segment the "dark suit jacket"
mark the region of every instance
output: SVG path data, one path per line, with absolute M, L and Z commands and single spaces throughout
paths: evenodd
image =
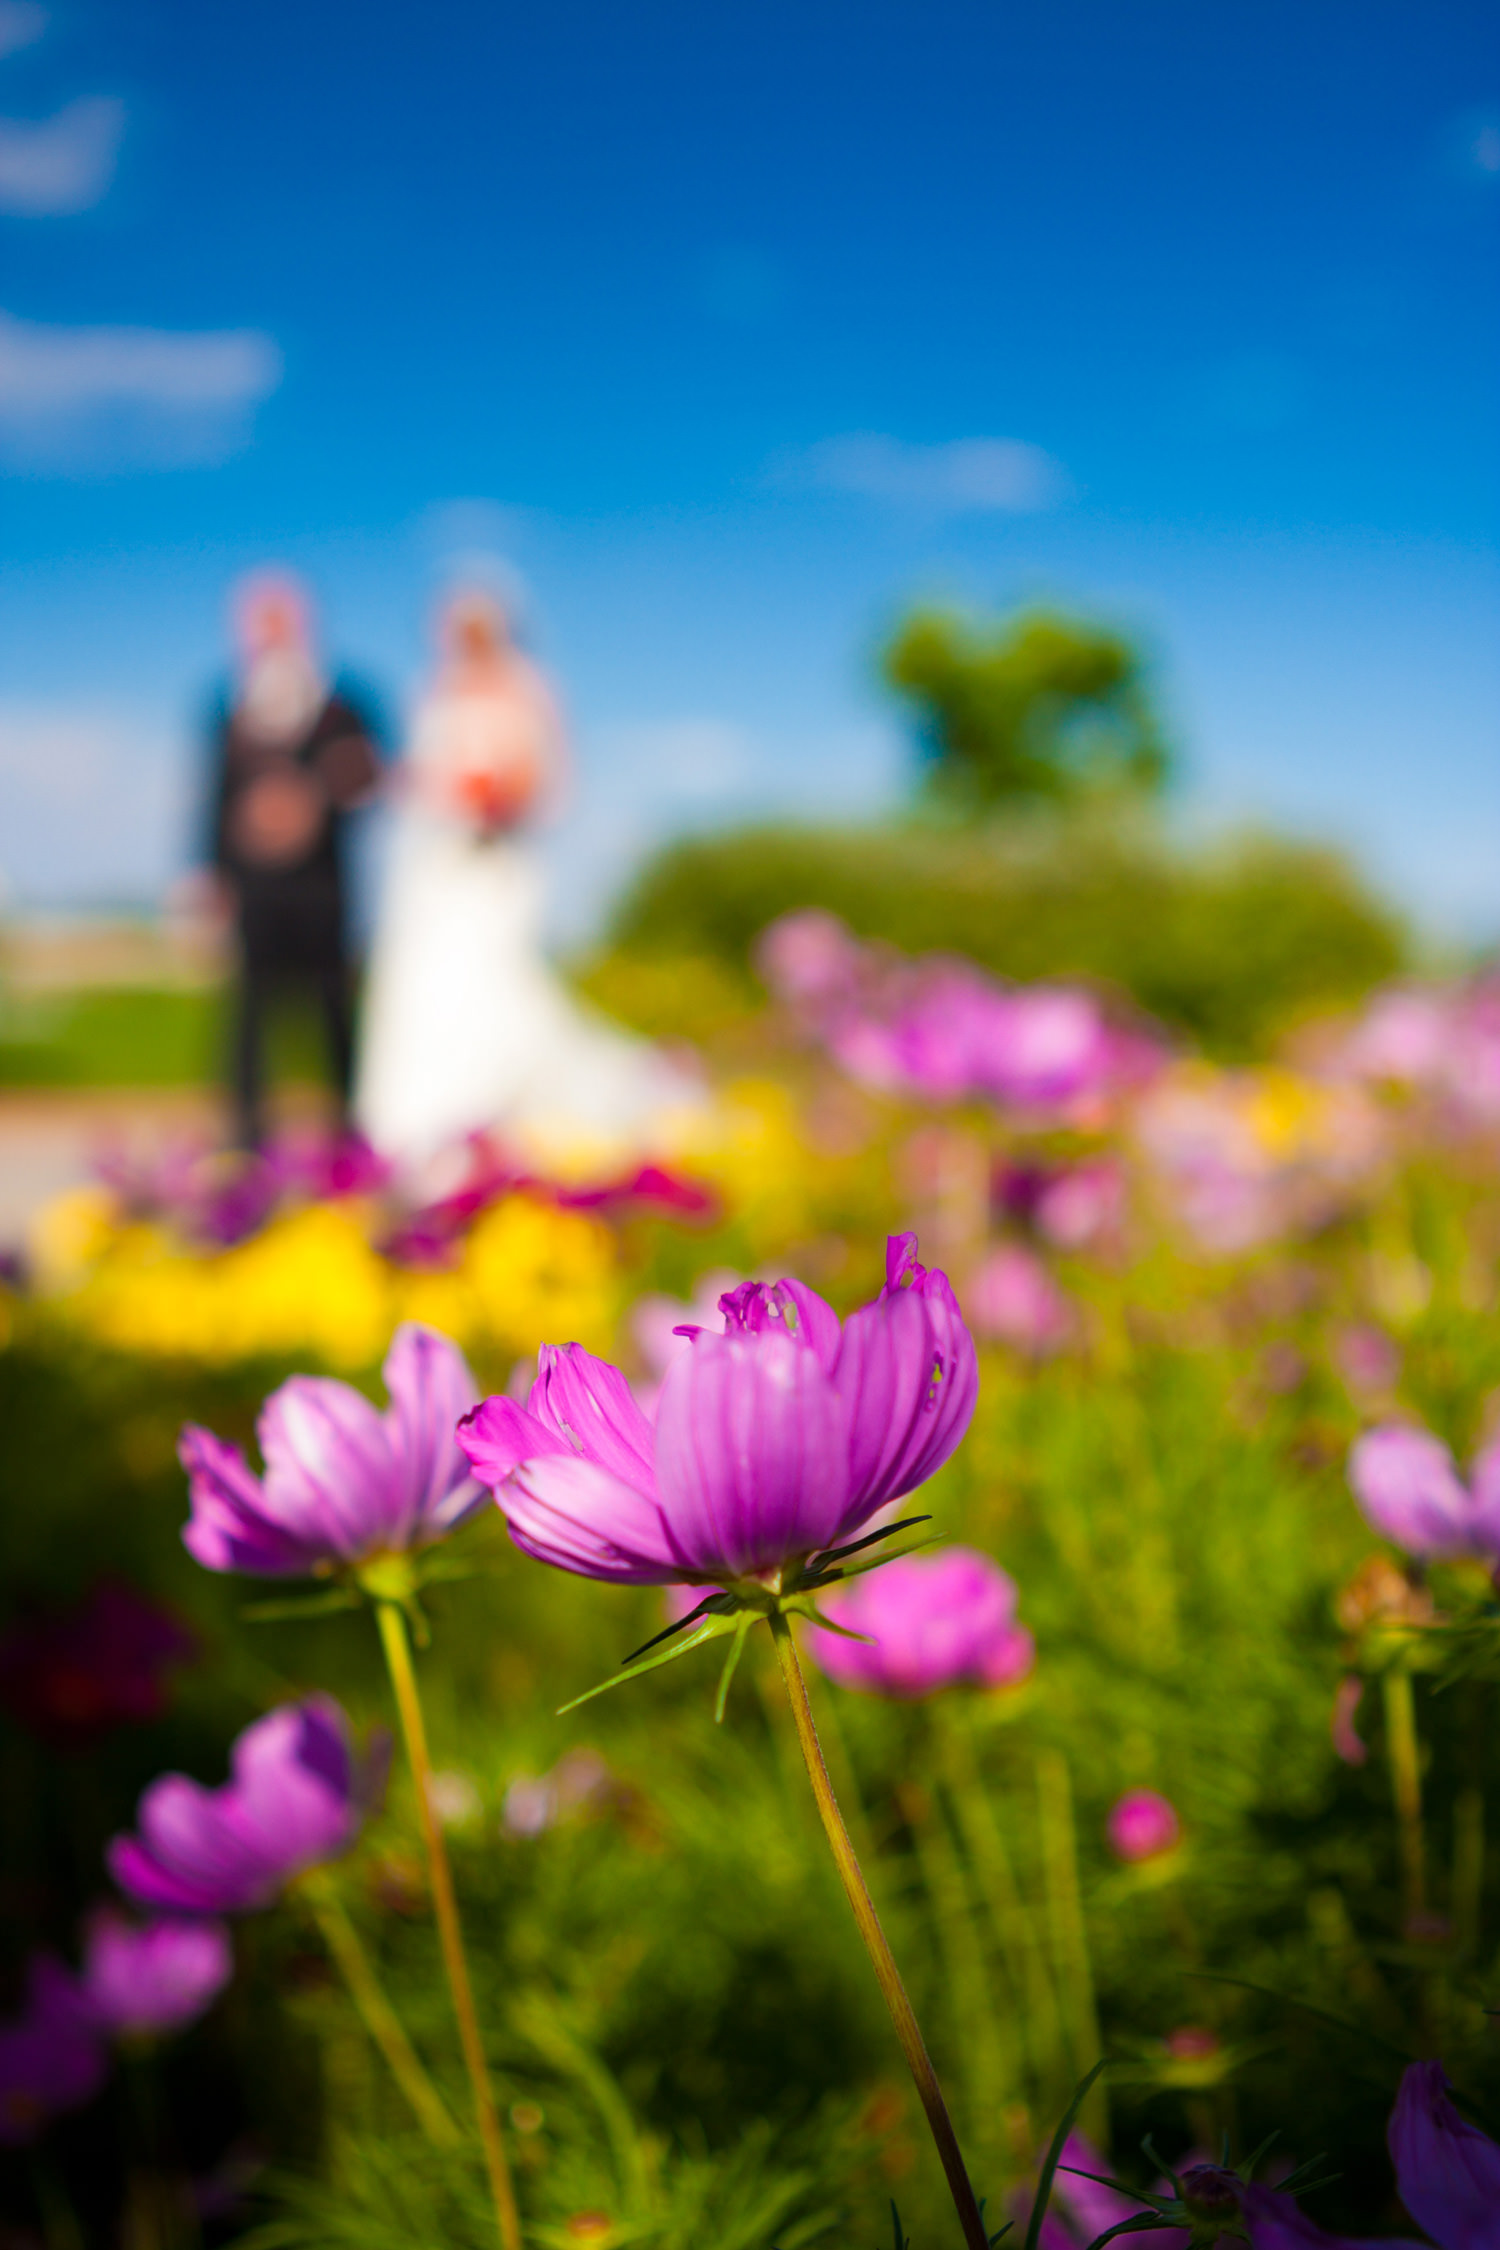
M 379 775 L 379 757 L 372 729 L 362 710 L 347 694 L 335 690 L 302 737 L 270 745 L 238 726 L 234 710 L 222 707 L 213 730 L 214 779 L 211 859 L 234 887 L 245 965 L 252 970 L 313 973 L 338 967 L 346 960 L 343 836 L 349 809 L 368 796 Z M 290 797 L 297 842 L 270 855 L 256 840 L 254 810 L 269 785 L 284 805 Z

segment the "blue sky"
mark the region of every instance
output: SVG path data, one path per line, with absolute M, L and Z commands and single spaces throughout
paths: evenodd
M 1500 927 L 1500 704 L 1495 653 L 1500 35 L 1491 8 L 1441 0 L 1008 5 L 506 6 L 503 0 L 219 7 L 0 0 L 0 870 L 22 898 L 149 895 L 186 853 L 194 710 L 217 659 L 222 594 L 238 569 L 274 557 L 303 566 L 323 596 L 334 648 L 400 709 L 422 667 L 426 608 L 457 557 L 503 558 L 573 714 L 581 781 L 557 842 L 564 930 L 579 931 L 636 854 L 672 828 L 774 809 L 875 813 L 904 786 L 904 735 L 871 679 L 879 633 L 915 595 L 990 607 L 1049 597 L 1131 626 L 1150 646 L 1186 766 L 1185 819 L 1265 818 L 1345 840 L 1434 927 L 1484 937 Z

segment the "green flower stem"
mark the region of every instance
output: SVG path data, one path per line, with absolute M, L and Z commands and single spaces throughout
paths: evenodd
M 327 1874 L 321 1868 L 303 1878 L 302 1890 L 330 1954 L 343 1977 L 358 2014 L 429 2139 L 437 2146 L 452 2147 L 461 2139 L 453 2119 L 431 2083 L 395 2011 L 380 1984 L 356 1930 Z
M 838 1871 L 928 2120 L 969 2250 L 990 2250 L 984 2224 L 935 2071 L 838 1808 L 816 1730 L 788 1619 L 778 1610 L 769 1617 L 776 1650 L 809 1780 Z
M 922 1882 L 931 1903 L 953 2015 L 964 2030 L 962 2044 L 964 2068 L 961 2105 L 967 2132 L 992 2131 L 999 2122 L 1005 2085 L 1020 2074 L 1006 2067 L 990 1973 L 973 1912 L 968 1883 L 949 1830 L 942 1799 L 918 1786 L 903 1798 Z
M 962 1703 L 951 1697 L 939 1699 L 938 1710 L 945 1779 L 966 1850 L 975 1869 L 1019 2010 L 1020 2038 L 1030 2063 L 1034 2091 L 1045 2101 L 1062 2098 L 1068 2083 L 1058 1999 L 1042 1940 L 1021 1893 L 974 1751 L 970 1715 Z
M 1036 1769 L 1041 1850 L 1056 1975 L 1062 2001 L 1071 2072 L 1079 2078 L 1101 2050 L 1086 1926 L 1079 1889 L 1072 1791 L 1067 1764 L 1059 1752 L 1047 1751 L 1038 1755 Z M 1083 2108 L 1084 2129 L 1098 2145 L 1108 2146 L 1107 2096 L 1101 2079 L 1094 2084 Z
M 522 2250 L 519 2217 L 481 2038 L 446 1847 L 433 1802 L 431 1766 L 404 1611 L 397 1601 L 376 1599 L 375 1612 L 416 1791 L 441 1946 L 466 2066 L 503 2250 Z
M 1426 1910 L 1425 1854 L 1422 1811 L 1420 1761 L 1411 1674 L 1394 1667 L 1383 1675 L 1387 1748 L 1397 1825 L 1402 1881 L 1403 1929 L 1409 1932 Z

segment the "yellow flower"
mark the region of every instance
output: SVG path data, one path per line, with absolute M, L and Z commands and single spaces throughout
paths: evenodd
M 577 1341 L 601 1353 L 609 1348 L 621 1294 L 615 1239 L 604 1223 L 584 1212 L 562 1209 L 532 1194 L 516 1193 L 503 1198 L 480 1216 L 469 1234 L 461 1271 L 475 1297 L 487 1333 L 498 1348 L 519 1353 L 533 1351 L 539 1343 Z
M 97 1268 L 72 1299 L 69 1310 L 93 1334 L 124 1349 L 222 1364 L 242 1357 L 307 1351 L 333 1367 L 361 1368 L 378 1358 L 393 1324 L 390 1270 L 369 1245 L 353 1216 L 337 1205 L 310 1206 L 275 1221 L 250 1241 L 226 1251 L 202 1253 L 174 1249 L 155 1228 L 120 1230 Z
M 39 1285 L 45 1289 L 66 1288 L 82 1280 L 107 1252 L 119 1228 L 118 1207 L 113 1192 L 101 1184 L 90 1184 L 65 1191 L 50 1200 L 32 1219 L 27 1235 L 28 1258 Z
M 801 1131 L 795 1097 L 789 1088 L 773 1080 L 742 1079 L 723 1088 L 710 1108 L 684 1120 L 674 1153 L 697 1175 L 707 1179 L 723 1195 L 729 1217 L 742 1219 L 754 1239 L 771 1245 L 798 1239 L 810 1228 L 819 1160 Z

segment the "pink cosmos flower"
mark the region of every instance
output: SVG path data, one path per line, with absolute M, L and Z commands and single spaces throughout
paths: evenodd
M 84 1996 L 70 1972 L 51 1955 L 36 1954 L 29 1964 L 24 2007 L 18 2016 L 0 2025 L 0 2146 L 22 2146 L 32 2141 L 52 2116 L 88 2102 L 104 2082 L 109 2066 L 107 2053 Z
M 725 1333 L 698 1331 L 665 1376 L 654 1426 L 643 1413 L 622 1373 L 577 1346 L 542 1348 L 540 1374 L 525 1408 L 504 1397 L 489 1398 L 460 1424 L 459 1440 L 478 1478 L 493 1489 L 517 1544 L 534 1557 L 580 1574 L 621 1583 L 722 1585 L 739 1578 L 774 1579 L 784 1568 L 859 1530 L 887 1503 L 917 1488 L 949 1457 L 968 1427 L 978 1387 L 974 1347 L 945 1275 L 918 1265 L 912 1235 L 889 1241 L 886 1288 L 842 1326 L 829 1306 L 801 1282 L 745 1283 L 722 1299 Z
M 94 1918 L 87 1933 L 82 1989 L 90 2011 L 102 2031 L 113 2038 L 155 2035 L 183 2028 L 198 2018 L 228 1982 L 234 1969 L 229 1935 L 222 1922 L 162 1917 L 137 1926 L 108 1909 Z
M 1142 1789 L 1128 1792 L 1118 1800 L 1109 1815 L 1107 1829 L 1110 1846 L 1118 1858 L 1130 1864 L 1159 1856 L 1172 1849 L 1180 1837 L 1180 1824 L 1176 1810 L 1166 1797 L 1155 1791 Z
M 833 1623 L 871 1638 L 857 1641 L 814 1628 L 809 1644 L 821 1669 L 842 1685 L 903 1698 L 917 1698 L 962 1681 L 989 1688 L 1013 1684 L 1031 1670 L 1035 1651 L 1032 1634 L 1015 1622 L 1017 1591 L 1010 1577 L 987 1555 L 959 1546 L 934 1555 L 916 1554 L 900 1558 L 825 1598 L 820 1606 Z
M 965 1303 L 976 1330 L 983 1336 L 999 1340 L 1038 1358 L 1050 1355 L 1067 1342 L 1074 1328 L 1074 1306 L 1039 1258 L 1021 1244 L 1001 1242 L 988 1253 L 965 1288 Z
M 755 967 L 774 997 L 784 1004 L 803 1010 L 826 1010 L 830 1003 L 847 1000 L 859 983 L 868 959 L 866 950 L 837 917 L 821 909 L 809 908 L 782 915 L 761 933 L 754 950 Z
M 1124 1214 L 1124 1175 L 1118 1163 L 1103 1158 L 1063 1168 L 1044 1180 L 1035 1198 L 1034 1217 L 1039 1233 L 1059 1248 L 1072 1250 L 1094 1244 L 1115 1233 Z
M 837 918 L 817 909 L 785 916 L 762 933 L 756 963 L 774 995 L 795 1011 L 850 1076 L 871 1087 L 942 1102 L 978 1097 L 1031 1113 L 1078 1115 L 1153 1072 L 1163 1057 L 1159 1042 L 1145 1031 L 1123 1031 L 1111 1022 L 1095 995 L 1073 985 L 1005 985 L 965 959 L 934 955 L 909 960 L 858 942 Z
M 1492 1561 L 1500 1557 L 1500 1439 L 1491 1443 L 1474 1459 L 1468 1486 L 1460 1479 L 1451 1450 L 1427 1430 L 1391 1422 L 1366 1432 L 1351 1449 L 1347 1476 L 1358 1505 L 1374 1528 L 1416 1558 L 1433 1559 L 1473 1556 Z
M 297 1875 L 349 1850 L 383 1782 L 387 1746 L 381 1740 L 362 1763 L 353 1755 L 348 1720 L 336 1701 L 316 1695 L 302 1703 L 279 1707 L 245 1729 L 232 1748 L 230 1780 L 213 1790 L 177 1773 L 161 1776 L 145 1790 L 138 1808 L 138 1833 L 114 1837 L 106 1856 L 112 1878 L 132 1900 L 170 1914 L 208 1916 L 254 1911 L 271 1904 Z
M 454 1438 L 455 1425 L 475 1400 L 478 1388 L 458 1347 L 434 1329 L 407 1322 L 398 1328 L 383 1370 L 391 1403 L 383 1414 L 350 1385 L 325 1377 L 295 1376 L 267 1398 L 257 1428 L 265 1475 L 256 1477 L 238 1447 L 195 1425 L 185 1426 L 178 1451 L 189 1476 L 192 1514 L 182 1536 L 190 1552 L 207 1568 L 272 1576 L 318 1574 L 388 1551 L 424 1546 L 442 1538 L 484 1501 Z

